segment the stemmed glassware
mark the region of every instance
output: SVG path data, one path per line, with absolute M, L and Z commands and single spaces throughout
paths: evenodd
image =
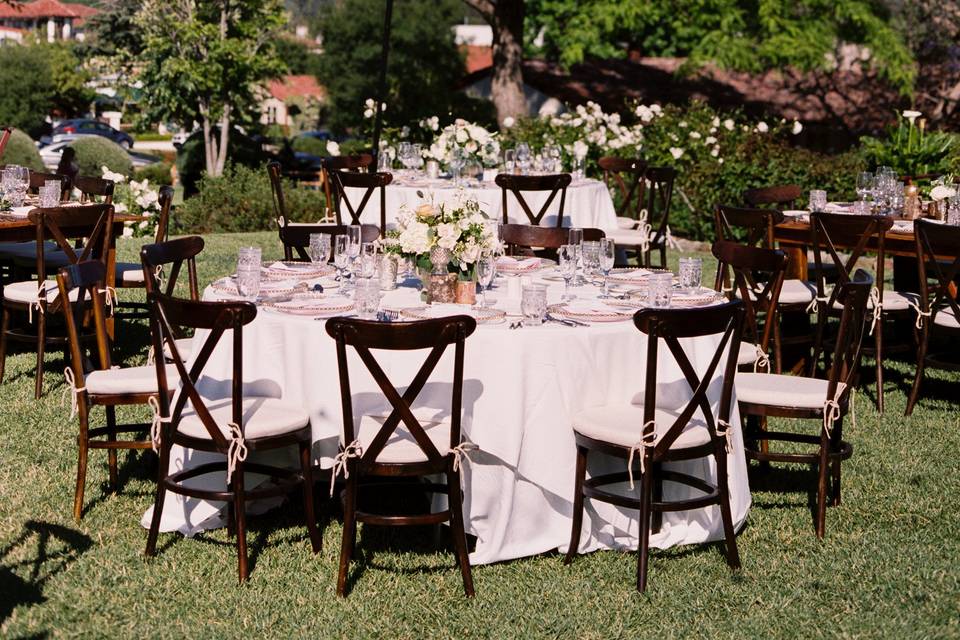
M 449 156 L 448 163 L 455 185 L 459 186 L 461 182 L 461 171 L 465 163 L 466 159 L 464 151 L 461 147 L 457 146 L 452 149 Z
M 495 276 L 496 270 L 496 257 L 485 253 L 476 263 L 476 271 L 478 282 L 480 286 L 482 299 L 482 307 L 488 307 L 487 291 L 491 286 Z
M 573 247 L 576 255 L 577 269 L 579 269 L 582 256 L 583 228 L 570 228 L 568 234 L 568 244 Z M 575 273 L 573 283 L 576 286 L 582 285 L 583 280 L 579 273 Z
M 560 274 L 563 278 L 565 283 L 564 292 L 562 298 L 565 302 L 575 298 L 570 292 L 570 286 L 571 282 L 576 276 L 579 258 L 579 251 L 577 246 L 572 244 L 565 244 L 560 247 L 558 253 L 558 263 Z
M 341 292 L 345 292 L 347 284 L 346 272 L 350 264 L 349 247 L 349 236 L 342 234 L 334 237 L 334 265 L 337 270 L 337 278 L 341 283 Z
M 308 252 L 311 262 L 317 264 L 322 264 L 327 262 L 330 258 L 331 247 L 330 240 L 331 236 L 328 234 L 310 234 L 309 239 L 309 248 Z
M 608 276 L 614 265 L 615 259 L 615 241 L 609 238 L 601 238 L 599 245 L 599 268 L 603 276 L 603 289 L 601 297 L 606 298 L 610 297 L 608 289 Z
M 856 191 L 860 200 L 867 200 L 873 193 L 875 182 L 875 178 L 873 174 L 869 172 L 861 172 L 857 175 L 856 186 Z
M 513 174 L 516 166 L 516 151 L 513 149 L 506 149 L 503 154 L 503 169 L 505 174 Z
M 529 172 L 531 164 L 533 159 L 529 145 L 524 142 L 520 142 L 516 148 L 516 161 L 522 175 L 527 175 Z

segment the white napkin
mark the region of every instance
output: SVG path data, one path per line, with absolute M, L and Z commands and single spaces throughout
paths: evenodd
M 829 213 L 848 213 L 853 211 L 853 206 L 836 203 L 827 203 L 823 210 Z
M 12 215 L 18 217 L 27 217 L 28 212 L 36 208 L 32 206 L 21 206 L 19 207 L 12 207 L 11 212 Z
M 533 269 L 541 264 L 540 259 L 536 257 L 532 257 L 523 259 L 519 259 L 509 256 L 502 256 L 497 261 L 497 266 L 500 267 L 516 269 Z

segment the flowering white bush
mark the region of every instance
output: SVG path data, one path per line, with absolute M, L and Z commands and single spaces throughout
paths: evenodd
M 125 222 L 123 233 L 124 237 L 154 235 L 160 210 L 159 197 L 158 191 L 145 179 L 141 181 L 131 180 L 127 183 L 124 175 L 110 171 L 107 166 L 101 168 L 103 178 L 114 182 L 114 209 L 116 213 L 151 216 L 149 220 L 144 220 L 137 223 Z
M 495 167 L 499 165 L 500 159 L 500 145 L 497 135 L 476 124 L 468 122 L 462 119 L 457 119 L 450 125 L 443 128 L 430 146 L 425 151 L 425 155 L 440 162 L 449 163 L 454 149 L 459 148 L 463 150 L 466 159 L 478 160 L 484 167 Z M 437 130 L 439 119 L 435 116 L 421 122 L 421 127 Z

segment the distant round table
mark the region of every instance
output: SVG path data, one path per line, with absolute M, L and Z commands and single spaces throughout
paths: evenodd
M 480 203 L 482 210 L 494 219 L 502 220 L 502 190 L 493 182 L 473 182 L 461 188 L 457 187 L 448 179 L 407 178 L 396 174 L 391 184 L 386 187 L 386 220 L 388 227 L 395 224 L 400 207 L 404 205 L 412 211 L 421 204 L 432 201 L 438 205 L 453 206 L 463 197 L 475 199 Z M 591 179 L 574 180 L 567 189 L 564 207 L 564 227 L 611 229 L 617 228 L 616 211 L 609 191 L 603 182 Z M 360 218 L 362 223 L 380 224 L 380 198 L 375 192 L 370 198 Z M 510 222 L 529 224 L 529 220 L 513 194 L 508 192 L 508 209 Z M 549 196 L 549 192 L 524 192 L 524 198 L 535 215 Z M 539 224 L 543 226 L 555 226 L 560 200 L 559 192 Z M 355 207 L 359 205 L 365 190 L 358 188 L 346 188 L 347 197 Z
M 482 324 L 466 342 L 463 396 L 463 436 L 478 446 L 463 469 L 465 526 L 478 540 L 470 562 L 483 564 L 565 549 L 570 535 L 576 454 L 571 418 L 585 408 L 633 401 L 642 393 L 646 338 L 631 322 L 595 323 L 588 327 L 570 327 L 553 324 L 509 330 L 510 318 L 500 324 Z M 341 400 L 334 340 L 327 335 L 324 321 L 262 309 L 244 332 L 244 393 L 276 397 L 304 406 L 311 418 L 315 462 L 330 468 L 342 430 Z M 636 512 L 588 500 L 580 551 L 608 548 L 636 548 L 639 530 Z M 665 513 L 661 531 L 651 536 L 651 545 L 658 548 L 723 539 L 719 507 L 686 512 Z M 222 503 L 210 503 L 168 494 L 160 529 L 188 534 L 223 525 Z M 729 470 L 733 518 L 738 529 L 745 520 L 751 501 L 740 429 L 735 427 Z M 415 405 L 415 411 L 440 416 L 449 409 L 453 352 L 448 350 Z M 356 415 L 384 415 L 391 407 L 357 357 L 349 366 Z M 232 370 L 230 340 L 222 340 L 212 354 L 199 385 L 202 394 L 214 398 L 229 397 Z M 420 352 L 378 352 L 377 357 L 388 376 L 398 387 L 409 383 L 426 355 Z M 715 353 L 719 335 L 681 341 L 692 364 L 702 373 Z M 658 379 L 663 388 L 691 396 L 678 366 L 666 351 L 658 360 Z M 415 306 L 420 302 L 416 289 L 403 287 L 386 294 L 382 304 L 389 307 Z M 670 466 L 702 478 L 716 479 L 712 459 L 674 463 Z M 212 455 L 174 448 L 170 464 L 177 468 L 199 465 Z M 507 299 L 508 285 L 493 289 L 500 298 L 496 306 L 518 313 L 520 300 Z M 605 473 L 624 463 L 591 457 L 590 473 Z M 688 497 L 688 489 L 667 482 L 665 497 Z M 559 299 L 563 287 L 550 280 L 550 303 Z M 711 384 L 708 394 L 711 404 L 718 404 L 720 384 Z M 596 296 L 596 287 L 577 287 L 580 296 Z M 734 411 L 730 424 L 739 426 L 739 415 Z M 209 287 L 204 299 L 217 299 Z M 149 524 L 149 510 L 142 521 Z

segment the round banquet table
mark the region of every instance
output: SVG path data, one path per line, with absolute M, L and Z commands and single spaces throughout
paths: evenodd
M 438 205 L 454 206 L 461 197 L 473 198 L 479 202 L 483 211 L 496 220 L 502 220 L 502 197 L 500 187 L 492 182 L 473 182 L 461 189 L 454 187 L 452 180 L 444 179 L 431 180 L 424 177 L 408 178 L 395 174 L 393 182 L 386 187 L 386 222 L 388 227 L 394 225 L 401 205 L 405 205 L 412 210 L 424 202 L 432 200 Z M 567 190 L 564 208 L 564 227 L 611 229 L 617 228 L 615 207 L 608 189 L 603 182 L 591 179 L 573 180 Z M 360 217 L 362 223 L 380 225 L 380 205 L 379 194 L 375 191 L 371 196 Z M 508 192 L 508 209 L 510 222 L 529 224 L 529 220 L 513 194 Z M 550 192 L 524 192 L 524 198 L 533 213 L 537 215 Z M 543 226 L 555 226 L 560 197 L 558 192 L 540 223 Z M 360 188 L 346 188 L 347 197 L 355 208 L 360 205 L 365 190 Z M 345 205 L 342 216 L 349 218 Z
M 510 316 L 502 324 L 481 324 L 466 342 L 463 394 L 463 437 L 479 447 L 470 453 L 463 472 L 465 524 L 477 540 L 470 562 L 480 564 L 534 555 L 555 549 L 566 550 L 570 534 L 576 450 L 570 420 L 580 410 L 599 405 L 628 403 L 642 399 L 646 337 L 629 322 L 595 323 L 588 327 L 570 327 L 554 324 L 510 330 Z M 302 405 L 310 414 L 315 462 L 329 469 L 342 431 L 340 391 L 334 340 L 325 332 L 325 322 L 261 308 L 256 318 L 244 329 L 243 350 L 244 393 L 275 397 Z M 637 512 L 587 500 L 580 551 L 637 548 Z M 662 530 L 651 537 L 651 545 L 658 548 L 723 539 L 719 507 L 705 509 L 664 514 Z M 160 530 L 189 534 L 223 525 L 224 504 L 167 495 Z M 449 411 L 453 348 L 447 350 L 413 408 L 418 417 L 440 419 Z M 745 521 L 751 501 L 738 412 L 733 411 L 733 448 L 729 468 L 732 510 L 737 530 Z M 354 411 L 358 415 L 387 415 L 391 407 L 352 349 L 350 367 Z M 224 335 L 205 368 L 198 388 L 208 398 L 229 398 L 232 363 L 231 339 Z M 666 347 L 658 359 L 658 401 L 672 397 L 676 407 L 693 395 Z M 422 352 L 373 352 L 394 385 L 402 388 L 412 379 L 426 355 Z M 715 351 L 719 335 L 681 341 L 692 364 L 702 375 Z M 174 447 L 171 468 L 193 467 L 218 456 Z M 384 307 L 416 306 L 420 301 L 415 288 L 401 287 L 384 295 Z M 716 468 L 711 458 L 670 464 L 672 468 L 713 480 Z M 591 455 L 588 473 L 595 474 L 623 468 L 623 462 Z M 501 298 L 495 306 L 519 312 L 519 301 L 506 298 L 508 287 L 501 283 L 492 292 Z M 692 496 L 688 488 L 667 481 L 663 490 L 666 499 Z M 707 394 L 716 412 L 719 401 L 719 373 Z M 549 299 L 557 302 L 563 286 L 550 282 Z M 595 296 L 597 289 L 587 285 L 574 290 L 582 297 Z M 223 480 L 211 475 L 193 481 L 210 487 Z M 268 460 L 296 466 L 293 451 L 286 460 Z M 153 507 L 141 520 L 148 527 Z M 204 298 L 217 299 L 210 287 Z M 263 480 L 249 473 L 248 482 Z

